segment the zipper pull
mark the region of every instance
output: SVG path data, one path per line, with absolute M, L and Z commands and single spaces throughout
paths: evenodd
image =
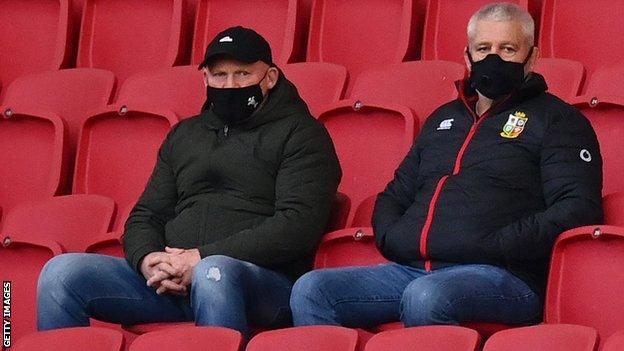
M 225 125 L 223 131 L 225 137 L 228 137 L 229 128 L 228 125 Z

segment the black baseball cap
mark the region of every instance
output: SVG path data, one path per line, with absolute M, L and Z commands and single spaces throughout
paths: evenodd
M 254 30 L 240 26 L 236 26 L 227 29 L 217 34 L 207 47 L 204 59 L 197 68 L 201 69 L 209 64 L 211 60 L 218 56 L 228 56 L 245 63 L 253 63 L 258 61 L 262 61 L 273 66 L 271 50 L 268 42 L 259 34 Z

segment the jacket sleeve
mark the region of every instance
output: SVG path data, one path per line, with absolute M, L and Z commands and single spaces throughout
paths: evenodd
M 221 240 L 199 247 L 201 257 L 217 254 L 225 255 L 264 266 L 279 265 L 313 255 L 327 223 L 341 174 L 339 163 L 329 134 L 317 121 L 302 122 L 296 127 L 285 144 L 281 163 L 276 176 L 275 187 L 275 210 L 274 215 L 266 219 L 256 227 L 243 230 Z
M 578 226 L 603 223 L 602 196 L 602 160 L 596 135 L 587 119 L 575 109 L 571 110 L 550 126 L 545 134 L 540 157 L 542 189 L 546 205 L 546 210 L 514 222 L 488 235 L 483 246 L 485 256 L 496 261 L 510 263 L 545 259 L 549 257 L 557 236 L 564 231 Z
M 156 165 L 143 193 L 132 210 L 125 225 L 124 240 L 125 257 L 131 266 L 140 272 L 140 264 L 144 256 L 152 252 L 164 251 L 165 243 L 164 228 L 166 223 L 174 217 L 177 200 L 177 191 L 175 177 L 169 163 L 171 136 L 175 130 L 175 126 L 159 149 Z
M 397 225 L 407 210 L 415 201 L 416 185 L 420 160 L 420 155 L 418 145 L 416 142 L 395 172 L 394 178 L 387 186 L 385 190 L 378 195 L 375 205 L 373 216 L 373 224 L 375 239 L 378 248 L 385 257 L 392 258 L 391 248 L 386 245 L 386 238 L 392 227 Z

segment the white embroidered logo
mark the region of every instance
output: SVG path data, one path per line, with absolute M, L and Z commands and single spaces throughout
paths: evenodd
M 582 149 L 580 153 L 580 157 L 583 161 L 587 162 L 591 162 L 592 160 L 592 156 L 590 152 L 586 149 Z
M 257 107 L 258 103 L 258 101 L 257 103 L 254 96 L 253 96 L 249 98 L 248 99 L 248 104 L 246 105 L 250 106 L 250 105 L 254 107 L 255 108 Z
M 218 41 L 221 42 L 233 42 L 233 38 L 230 37 L 230 36 L 226 36 L 222 38 Z
M 437 129 L 438 130 L 450 130 L 454 121 L 454 119 L 447 119 L 442 121 Z

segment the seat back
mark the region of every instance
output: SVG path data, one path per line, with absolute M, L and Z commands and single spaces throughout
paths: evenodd
M 150 351 L 163 349 L 163 345 L 169 345 L 175 339 L 175 349 L 193 351 L 238 351 L 242 343 L 242 336 L 240 332 L 231 329 L 219 327 L 175 326 L 170 328 L 162 330 L 145 333 L 136 338 L 130 346 L 129 351 Z
M 534 67 L 534 71 L 543 75 L 547 83 L 549 92 L 566 101 L 569 101 L 580 93 L 581 88 L 584 78 L 584 67 L 580 62 L 566 59 L 546 58 L 539 58 Z
M 307 53 L 307 61 L 336 63 L 346 67 L 352 80 L 363 70 L 385 64 L 403 62 L 414 42 L 412 34 L 414 29 L 413 0 L 377 0 L 355 1 L 331 0 L 315 0 L 312 7 Z
M 329 105 L 337 101 L 342 98 L 347 78 L 347 70 L 342 66 L 330 63 L 309 62 L 299 63 L 289 64 L 282 67 L 283 73 L 296 87 L 300 95 L 307 104 L 313 116 L 318 118 L 320 112 Z
M 455 99 L 458 95 L 454 82 L 463 78 L 466 67 L 458 63 L 447 61 L 415 61 L 389 65 L 364 71 L 356 78 L 350 97 L 364 101 L 371 100 L 388 102 L 407 106 L 414 112 L 420 125 L 422 125 L 432 112 L 443 104 Z
M 183 20 L 182 11 L 182 0 L 87 0 L 84 5 L 79 42 L 77 62 L 77 67 L 103 68 L 114 72 L 119 81 L 122 82 L 134 73 L 157 68 L 170 67 L 177 63 L 181 54 Z
M 280 65 L 290 62 L 300 49 L 303 30 L 303 23 L 297 0 L 266 0 L 261 3 L 253 0 L 198 0 L 195 29 L 193 41 L 192 63 L 198 65 L 203 59 L 206 48 L 210 42 L 218 33 L 232 26 L 241 26 L 254 29 L 268 41 L 272 50 L 273 61 Z
M 4 111 L 4 118 L 0 118 L 0 172 L 0 204 L 5 215 L 19 202 L 29 199 L 37 199 L 56 195 L 63 184 L 66 173 L 65 144 L 63 122 L 58 116 L 45 113 L 39 110 L 26 110 L 14 111 L 0 105 L 0 110 Z
M 577 0 L 543 0 L 543 4 L 539 45 L 543 57 L 550 57 L 570 59 L 580 61 L 587 70 L 588 77 L 591 77 L 594 71 L 601 66 L 617 66 L 621 64 L 624 53 L 624 48 L 618 46 L 610 50 L 602 50 L 596 49 L 610 44 L 612 38 L 620 37 L 624 30 L 624 23 L 621 19 L 621 15 L 624 11 L 624 2 L 604 0 L 591 1 Z
M 541 325 L 508 329 L 497 333 L 490 337 L 485 344 L 483 351 L 531 351 L 538 350 L 561 351 L 595 351 L 598 343 L 598 335 L 594 328 L 579 325 L 561 324 L 543 324 Z
M 178 121 L 171 111 L 151 111 L 144 109 L 135 110 L 127 106 L 114 105 L 98 114 L 90 117 L 84 123 L 78 148 L 73 187 L 73 194 L 97 194 L 111 198 L 117 203 L 117 217 L 113 226 L 115 230 L 122 228 L 130 207 L 134 206 L 139 196 L 143 191 L 156 162 L 156 158 L 159 147 L 172 126 Z
M 624 350 L 624 330 L 620 330 L 612 335 L 604 342 L 602 347 L 602 351 L 617 351 Z
M 13 351 L 28 351 L 49 350 L 54 349 L 58 350 L 77 351 L 85 350 L 96 351 L 123 351 L 124 335 L 119 331 L 108 328 L 96 327 L 79 327 L 77 328 L 67 328 L 31 333 L 20 339 L 11 349 Z
M 18 235 L 24 238 L 34 238 L 45 241 L 55 241 L 60 244 L 65 252 L 83 252 L 94 238 L 107 232 L 110 228 L 113 219 L 115 207 L 114 201 L 108 198 L 96 195 L 71 195 L 69 196 L 62 196 L 33 201 L 26 201 L 19 204 L 7 214 L 3 226 L 3 232 L 8 236 Z
M 196 66 L 179 66 L 170 68 L 165 68 L 134 75 L 124 82 L 120 89 L 118 103 L 130 105 L 150 106 L 154 108 L 171 110 L 181 119 L 195 116 L 201 112 L 201 108 L 206 98 L 206 89 L 201 72 L 198 71 Z
M 377 334 L 368 341 L 364 350 L 370 351 L 405 350 L 434 351 L 475 351 L 479 343 L 479 334 L 474 330 L 457 326 L 443 326 L 429 326 L 415 327 L 385 331 Z
M 457 62 L 461 64 L 465 64 L 464 57 L 464 53 L 468 42 L 466 30 L 470 17 L 482 7 L 490 3 L 497 2 L 490 0 L 473 0 L 469 1 L 461 0 L 429 0 L 425 17 L 425 24 L 422 48 L 422 59 L 427 60 L 444 60 Z M 508 2 L 518 4 L 527 10 L 528 0 L 513 0 Z
M 246 351 L 323 351 L 327 350 L 338 351 L 355 351 L 359 334 L 355 330 L 336 326 L 306 326 L 267 331 L 254 336 L 247 346 Z
M 604 224 L 610 225 L 624 227 L 624 192 L 618 192 L 607 195 L 603 198 L 604 220 Z
M 545 323 L 563 323 L 583 325 L 597 329 L 601 338 L 605 339 L 624 325 L 624 298 L 622 298 L 622 288 L 624 284 L 624 254 L 624 231 L 621 227 L 605 226 L 587 226 L 566 231 L 558 237 L 554 247 L 550 268 L 546 297 L 545 316 Z
M 68 27 L 69 9 L 68 0 L 41 0 L 37 1 L 3 0 L 0 4 L 0 39 L 0 82 L 0 86 L 4 89 L 16 78 L 24 74 L 48 70 L 55 70 L 61 68 L 65 63 L 68 52 Z
M 314 265 L 314 269 L 327 268 L 332 268 L 350 266 L 365 266 L 389 262 L 379 253 L 376 247 L 374 239 L 373 231 L 371 227 L 352 227 L 328 233 L 324 235 L 316 253 Z

